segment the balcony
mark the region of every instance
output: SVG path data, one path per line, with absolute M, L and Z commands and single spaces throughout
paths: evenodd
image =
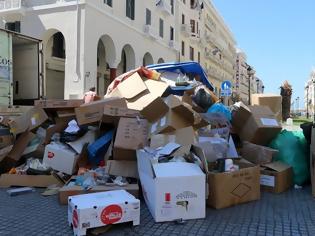
M 7 14 L 24 14 L 25 8 L 26 6 L 24 1 L 22 0 L 0 0 L 0 14 L 4 16 Z
M 191 26 L 187 24 L 181 24 L 181 31 L 184 36 L 189 37 L 191 33 Z
M 200 36 L 199 33 L 192 32 L 191 31 L 190 38 L 191 43 L 197 43 L 201 42 Z
M 174 40 L 170 40 L 169 43 L 169 47 L 176 51 L 177 51 L 181 50 L 179 48 L 179 46 Z
M 159 0 L 156 4 L 156 5 L 164 14 L 168 15 L 172 15 L 172 8 L 169 2 L 170 1 L 163 0 Z
M 156 40 L 158 38 L 157 35 L 157 34 L 154 29 L 151 25 L 144 25 L 143 32 L 144 30 L 145 35 L 149 38 L 153 40 Z

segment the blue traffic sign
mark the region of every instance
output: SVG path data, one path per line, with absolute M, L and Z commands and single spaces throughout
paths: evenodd
M 224 81 L 223 83 L 222 81 L 221 88 L 223 90 L 230 90 L 232 87 L 232 85 L 230 81 Z

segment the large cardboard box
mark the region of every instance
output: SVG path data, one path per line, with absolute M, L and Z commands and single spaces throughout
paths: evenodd
M 83 187 L 75 185 L 75 175 L 59 190 L 59 202 L 62 204 L 68 204 L 68 197 L 71 196 L 82 194 L 86 193 L 101 192 L 116 190 L 125 190 L 137 198 L 139 197 L 139 187 L 138 183 L 134 183 L 123 186 L 119 186 L 115 185 L 111 186 L 101 185 L 94 186 L 88 190 L 84 190 Z M 138 172 L 137 165 L 136 161 L 119 161 L 111 160 L 107 162 L 106 171 L 109 175 L 136 178 L 138 178 Z
M 270 94 L 252 94 L 251 97 L 251 105 L 254 105 L 267 106 L 270 108 L 275 115 L 278 121 L 281 122 L 282 120 L 282 98 L 280 95 Z
M 13 139 L 14 141 L 13 137 L 10 132 L 10 129 L 5 127 L 0 127 L 0 149 L 4 148 L 13 144 Z
M 207 175 L 207 186 L 209 194 L 207 201 L 207 205 L 212 207 L 218 209 L 224 208 L 260 199 L 260 171 L 259 166 L 256 166 L 244 160 L 233 160 L 234 164 L 239 166 L 240 169 L 238 171 L 230 172 L 224 172 L 220 173 L 213 170 L 213 163 L 208 163 L 206 159 L 204 151 L 199 147 L 193 146 L 192 150 L 201 160 L 203 164 L 203 170 Z
M 51 185 L 55 185 L 62 186 L 62 181 L 53 175 L 28 175 L 8 174 L 2 174 L 0 177 L 0 187 L 9 187 L 13 186 L 26 187 L 47 187 Z
M 34 106 L 41 108 L 55 108 L 53 109 L 62 108 L 74 108 L 78 107 L 84 103 L 84 100 L 82 99 L 73 99 L 69 100 L 55 99 L 50 99 L 46 100 L 37 100 L 34 102 Z
M 59 143 L 51 143 L 45 147 L 45 152 L 43 160 L 43 163 L 55 170 L 62 172 L 66 174 L 71 175 L 77 170 L 77 164 L 78 156 L 76 152 L 66 145 Z
M 293 186 L 293 171 L 292 167 L 282 162 L 274 162 L 262 165 L 262 167 L 260 179 L 261 189 L 270 192 L 279 193 L 283 192 L 287 190 L 291 187 Z
M 206 177 L 198 165 L 191 163 L 176 162 L 160 163 L 156 163 L 152 161 L 152 155 L 144 150 L 137 150 L 138 169 L 145 201 L 155 221 L 158 222 L 173 221 L 179 219 L 185 219 L 183 220 L 203 218 L 205 217 L 205 195 L 206 197 L 205 187 Z
M 115 140 L 114 145 L 113 155 L 115 160 L 136 160 L 136 150 L 142 148 L 148 144 L 148 124 L 147 120 L 142 119 L 130 118 L 121 118 L 118 126 Z
M 233 114 L 233 124 L 237 131 L 237 132 L 242 140 L 251 142 L 252 143 L 260 145 L 268 145 L 278 134 L 282 129 L 281 124 L 277 120 L 274 114 L 269 107 L 263 106 L 250 106 L 247 108 L 242 108 Z M 249 109 L 250 113 L 247 113 Z
M 98 122 L 100 122 L 102 119 L 104 111 L 104 106 L 107 105 L 118 106 L 122 106 L 126 103 L 124 99 L 119 98 L 115 97 L 111 97 L 102 100 L 89 103 L 81 105 L 80 107 L 75 108 L 75 112 L 77 121 L 79 125 L 83 125 Z
M 85 235 L 88 228 L 92 228 L 115 224 L 127 222 L 133 222 L 134 227 L 135 226 L 140 224 L 140 201 L 130 194 L 123 190 L 118 190 L 116 191 L 105 192 L 99 193 L 87 194 L 75 196 L 69 198 L 68 215 L 68 220 L 69 226 L 72 226 L 73 228 L 74 235 L 78 236 Z
M 104 108 L 104 113 L 102 118 L 102 122 L 105 123 L 113 124 L 118 125 L 119 119 L 122 117 L 136 118 L 137 117 L 142 118 L 142 116 L 139 111 L 130 109 L 127 106 L 127 104 L 125 104 L 121 106 L 117 106 L 105 105 Z

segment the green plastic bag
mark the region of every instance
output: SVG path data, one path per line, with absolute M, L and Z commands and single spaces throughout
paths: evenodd
M 291 166 L 292 166 L 293 170 L 293 179 L 295 184 L 301 185 L 308 181 L 310 177 L 309 164 L 309 155 L 308 151 L 307 142 L 304 136 L 302 131 L 295 131 L 293 132 L 291 131 L 284 130 L 271 142 L 270 147 L 279 151 L 279 153 L 274 157 L 274 161 L 282 161 L 286 163 Z

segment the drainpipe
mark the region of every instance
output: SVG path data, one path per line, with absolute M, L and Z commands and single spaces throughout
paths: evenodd
M 74 82 L 79 82 L 80 78 L 81 78 L 80 61 L 81 42 L 81 29 L 80 25 L 81 15 L 79 1 L 81 0 L 77 0 L 76 2 L 77 12 L 77 30 L 76 28 L 77 34 L 77 42 L 76 59 L 76 72 L 77 76 L 74 78 Z

